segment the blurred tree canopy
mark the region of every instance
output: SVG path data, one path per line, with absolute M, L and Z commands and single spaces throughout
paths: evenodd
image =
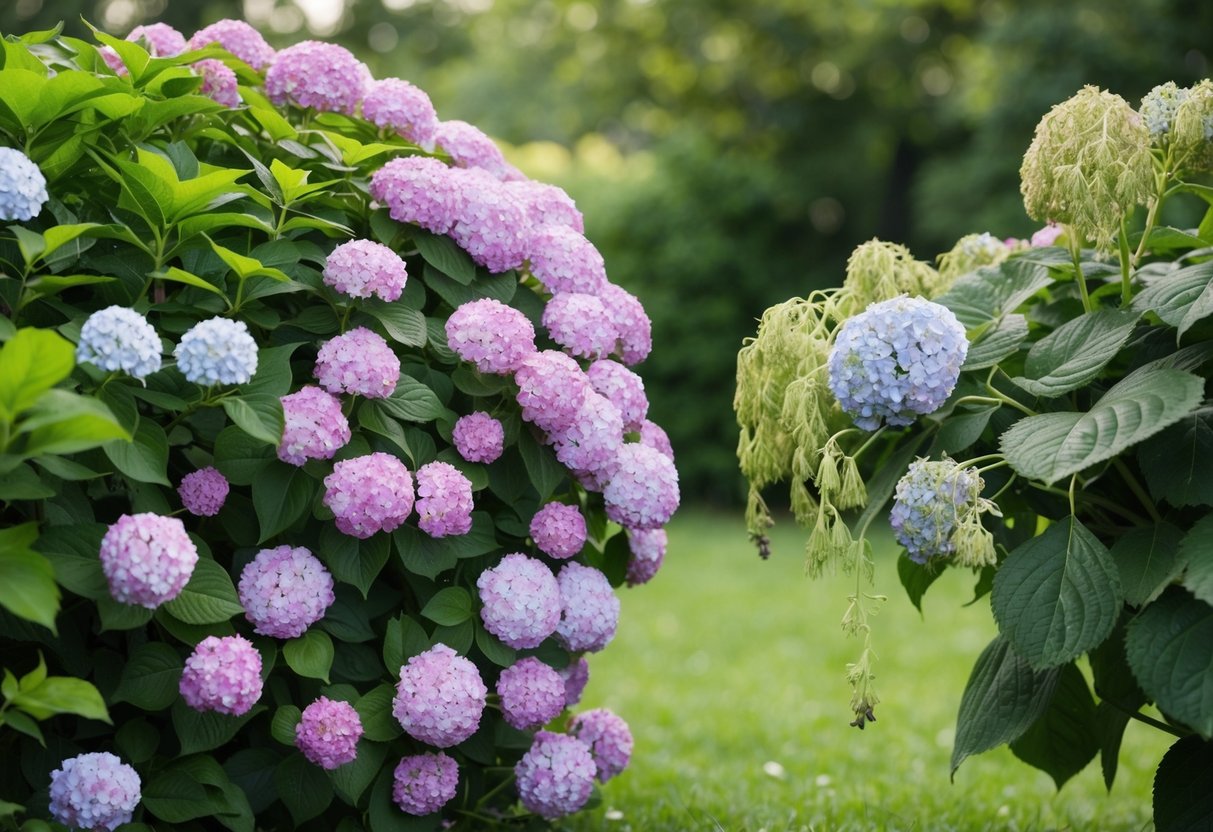
M 1170 79 L 1185 86 L 1209 74 L 1213 3 L 1196 0 L 730 0 L 202 0 L 8 0 L 0 10 L 0 32 L 47 28 L 62 19 L 79 35 L 82 16 L 120 35 L 142 21 L 165 20 L 187 34 L 220 17 L 246 17 L 280 46 L 313 34 L 342 42 L 366 60 L 378 78 L 396 74 L 428 90 L 443 118 L 465 118 L 518 149 L 514 159 L 534 176 L 563 184 L 586 211 L 589 235 L 604 253 L 612 278 L 640 295 L 654 320 L 654 355 L 643 367 L 655 418 L 671 433 L 688 496 L 731 501 L 741 492 L 733 454 L 736 435 L 731 408 L 735 353 L 766 305 L 838 282 L 851 248 L 874 235 L 903 242 L 927 260 L 972 230 L 1019 237 L 1033 230 L 1019 203 L 1018 167 L 1038 119 L 1087 82 L 1117 91 L 1134 104 L 1154 85 Z

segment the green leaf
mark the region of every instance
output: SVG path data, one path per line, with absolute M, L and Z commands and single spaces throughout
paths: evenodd
M 1060 668 L 1055 690 L 1046 709 L 1026 731 L 1010 743 L 1011 750 L 1019 759 L 1049 774 L 1059 789 L 1090 762 L 1100 750 L 1100 741 L 1094 700 L 1082 674 L 1073 663 Z
M 460 284 L 468 285 L 476 278 L 476 266 L 467 253 L 446 235 L 436 235 L 421 229 L 414 229 L 412 233 L 413 239 L 423 259 L 429 264 Z
M 101 540 L 107 529 L 105 525 L 89 523 L 66 526 L 52 526 L 43 531 L 37 542 L 37 547 L 52 563 L 58 583 L 78 595 L 93 600 L 110 597 L 108 585 L 101 568 L 99 556 Z
M 278 798 L 273 782 L 273 775 L 281 758 L 277 751 L 268 747 L 258 747 L 238 751 L 226 759 L 223 765 L 224 771 L 238 788 L 247 795 L 251 811 L 256 814 L 264 813 Z
M 442 825 L 442 814 L 437 812 L 421 817 L 404 814 L 395 803 L 392 797 L 394 780 L 391 767 L 385 767 L 375 781 L 369 802 L 368 811 L 371 832 L 438 832 Z
M 74 365 L 74 349 L 68 341 L 54 331 L 29 328 L 22 328 L 0 348 L 0 421 L 14 421 L 17 415 L 34 405 L 40 396 L 68 376 Z
M 1188 416 L 1140 445 L 1138 449 L 1137 458 L 1152 496 L 1178 507 L 1201 505 L 1213 506 L 1213 410 L 1203 409 Z
M 1196 832 L 1213 828 L 1213 745 L 1193 736 L 1180 739 L 1171 746 L 1163 757 L 1155 774 L 1153 794 L 1154 825 L 1156 832 Z
M 1203 400 L 1204 384 L 1201 378 L 1181 370 L 1144 368 L 1131 374 L 1115 385 L 1086 413 L 1064 412 L 1046 413 L 1021 419 L 1005 432 L 1000 441 L 1002 452 L 1016 472 L 1025 477 L 1049 484 L 1110 458 L 1189 415 Z
M 1185 538 L 1184 532 L 1170 523 L 1160 522 L 1155 525 L 1130 529 L 1115 542 L 1111 550 L 1112 558 L 1118 569 L 1126 603 L 1139 607 L 1155 599 L 1174 578 L 1181 564 L 1178 557 L 1180 545 Z
M 1131 668 L 1142 688 L 1167 715 L 1188 725 L 1207 740 L 1213 737 L 1213 607 L 1180 589 L 1172 589 L 1148 606 L 1129 624 L 1126 637 L 1126 654 Z
M 30 716 L 15 709 L 8 709 L 0 719 L 0 725 L 8 727 L 34 739 L 45 749 L 46 745 L 45 738 L 37 722 Z M 0 817 L 4 816 L 2 800 L 0 802 Z
M 252 485 L 253 501 L 261 531 L 259 543 L 263 543 L 288 528 L 306 512 L 312 501 L 315 492 L 316 482 L 300 468 L 284 464 L 270 464 L 264 468 Z
M 80 678 L 51 676 L 44 679 L 36 686 L 21 689 L 18 694 L 9 700 L 12 706 L 17 707 L 40 721 L 57 714 L 68 713 L 112 724 L 106 705 L 100 694 L 92 684 Z
M 32 522 L 0 529 L 0 605 L 19 617 L 42 625 L 55 632 L 55 616 L 59 610 L 60 593 L 55 581 L 55 571 L 49 558 L 31 548 L 38 535 L 37 525 Z
M 360 698 L 355 704 L 355 709 L 358 713 L 363 726 L 365 738 L 372 741 L 389 741 L 403 734 L 403 729 L 393 715 L 392 708 L 395 687 L 390 684 L 381 684 Z
M 967 756 L 986 751 L 1018 738 L 1037 720 L 1047 707 L 1057 683 L 1059 670 L 1035 671 L 1016 653 L 1007 640 L 999 635 L 988 645 L 979 657 L 970 676 L 961 700 L 951 764 L 952 776 Z
M 472 646 L 474 639 L 474 628 L 471 618 L 458 624 L 451 626 L 442 625 L 436 628 L 432 636 L 433 644 L 445 644 L 461 655 L 466 655 Z
M 492 662 L 501 667 L 508 667 L 514 664 L 517 657 L 516 652 L 487 631 L 480 622 L 475 622 L 475 643 L 482 653 Z
M 306 632 L 300 637 L 288 640 L 283 646 L 283 655 L 289 667 L 300 676 L 320 679 L 328 683 L 335 652 L 332 641 L 328 634 L 320 630 L 313 629 Z
M 96 447 L 110 441 L 130 442 L 132 438 L 107 405 L 98 399 L 55 388 L 43 394 L 19 424 L 18 432 L 29 434 L 23 453 L 27 457 L 49 454 L 68 454 Z
M 362 795 L 371 784 L 383 766 L 388 752 L 388 745 L 370 742 L 365 739 L 360 739 L 357 746 L 355 759 L 351 762 L 328 771 L 327 774 L 338 796 L 350 806 L 356 806 Z
M 993 268 L 984 268 L 958 279 L 948 291 L 934 300 L 950 309 L 967 329 L 975 327 L 1013 312 L 1033 295 L 1053 282 L 1047 266 L 1020 258 L 1012 258 Z
M 1016 377 L 1011 380 L 1021 388 L 1041 398 L 1053 398 L 1083 386 L 1093 380 L 1121 349 L 1135 328 L 1140 313 L 1126 310 L 1100 310 L 1070 320 L 1031 347 L 1025 363 L 1025 377 Z
M 1100 702 L 1096 708 L 1096 723 L 1100 749 L 1101 768 L 1106 788 L 1110 791 L 1114 783 L 1119 763 L 1119 754 L 1125 729 L 1131 718 L 1129 714 L 1107 702 Z
M 170 486 L 167 476 L 168 450 L 168 441 L 162 428 L 152 419 L 141 419 L 131 441 L 117 440 L 107 442 L 103 447 L 106 455 L 119 471 L 139 482 L 152 483 L 165 486 Z
M 395 677 L 407 660 L 431 648 L 430 639 L 418 622 L 408 615 L 402 615 L 389 620 L 386 628 L 383 651 L 384 664 L 389 674 Z
M 114 702 L 128 702 L 145 711 L 158 711 L 168 707 L 178 698 L 178 689 L 184 662 L 173 648 L 162 642 L 149 642 L 135 649 L 123 668 L 120 682 L 112 697 Z
M 229 426 L 220 432 L 215 442 L 214 465 L 233 485 L 250 485 L 256 480 L 271 458 L 275 455 L 273 450 L 237 426 Z
M 569 474 L 557 459 L 553 450 L 549 447 L 538 442 L 530 431 L 525 428 L 519 432 L 518 447 L 529 477 L 539 496 L 541 502 L 547 500 Z
M 927 590 L 942 574 L 943 570 L 936 565 L 920 564 L 910 559 L 904 552 L 898 559 L 897 563 L 898 575 L 902 585 L 914 607 L 922 613 L 921 601 Z
M 1209 261 L 1170 272 L 1150 281 L 1146 289 L 1134 297 L 1133 308 L 1143 313 L 1153 312 L 1165 323 L 1178 328 L 1177 340 L 1195 323 L 1213 313 L 1213 293 L 1210 289 L 1210 284 L 1213 279 L 1213 263 Z
M 252 812 L 248 800 L 241 789 L 231 782 L 227 774 L 211 756 L 198 754 L 173 761 L 146 783 L 142 791 L 142 804 L 153 815 L 169 824 L 182 824 L 188 821 L 209 816 L 235 832 L 253 832 Z M 242 724 L 245 718 L 226 717 L 234 722 Z
M 356 587 L 365 599 L 390 556 L 392 538 L 387 535 L 376 535 L 362 540 L 341 533 L 330 524 L 321 533 L 318 554 L 337 581 L 350 584 Z
M 492 519 L 486 512 L 476 511 L 472 513 L 473 528 L 465 535 L 435 539 L 408 525 L 400 527 L 393 534 L 397 552 L 403 565 L 411 572 L 432 579 L 443 572 L 453 568 L 459 559 L 475 557 L 494 551 L 498 546 L 495 535 L 495 527 Z
M 200 625 L 224 622 L 244 612 L 230 575 L 215 561 L 205 557 L 200 557 L 189 581 L 178 596 L 162 605 L 164 610 L 178 620 L 187 624 Z
M 156 279 L 164 280 L 200 288 L 217 295 L 226 300 L 226 294 L 223 289 L 198 276 L 177 267 L 170 267 L 151 275 Z
M 999 408 L 994 406 L 980 409 L 973 412 L 954 412 L 944 420 L 937 436 L 936 444 L 943 453 L 956 454 L 970 447 L 979 439 L 989 423 L 991 417 Z
M 266 709 L 266 705 L 256 704 L 247 712 L 239 716 L 210 711 L 200 712 L 187 705 L 183 699 L 179 698 L 172 704 L 171 717 L 175 733 L 180 741 L 182 755 L 217 749 L 229 742 L 242 730 L 247 723 Z
M 242 397 L 231 397 L 223 399 L 223 407 L 230 419 L 250 436 L 276 448 L 282 438 L 284 423 L 283 409 L 278 397 L 271 395 L 247 395 Z
M 395 418 L 420 423 L 426 423 L 445 416 L 448 412 L 436 395 L 430 388 L 413 378 L 402 374 L 395 390 L 391 396 L 377 401 L 378 406 Z
M 472 603 L 471 598 L 467 591 L 459 587 L 447 587 L 436 593 L 425 605 L 421 611 L 422 616 L 438 624 L 446 626 L 454 626 L 470 619 L 472 615 Z
M 1182 542 L 1178 556 L 1178 563 L 1187 567 L 1181 584 L 1199 599 L 1213 606 L 1213 513 L 1204 516 L 1192 526 Z
M 427 341 L 425 318 L 421 312 L 398 303 L 387 303 L 375 300 L 364 302 L 362 309 L 382 323 L 389 336 L 395 341 L 406 346 L 419 348 L 424 347 Z
M 277 742 L 295 748 L 295 738 L 296 726 L 301 722 L 302 712 L 298 707 L 292 704 L 288 704 L 278 707 L 271 722 L 270 734 Z
M 293 385 L 292 371 L 290 362 L 293 354 L 301 345 L 299 342 L 278 346 L 261 348 L 259 352 L 257 370 L 251 380 L 240 389 L 244 397 L 256 397 L 269 396 L 277 399 L 290 392 Z M 279 440 L 275 439 L 274 444 Z

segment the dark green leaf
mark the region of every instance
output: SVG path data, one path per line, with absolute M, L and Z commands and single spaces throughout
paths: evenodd
M 282 438 L 283 428 L 283 410 L 278 397 L 271 395 L 249 395 L 241 397 L 230 397 L 223 400 L 223 407 L 230 419 L 248 435 L 276 448 Z
M 462 655 L 466 655 L 472 646 L 474 639 L 474 627 L 471 618 L 452 626 L 443 625 L 436 628 L 432 636 L 433 644 L 444 644 Z
M 982 328 L 979 334 L 972 343 L 964 361 L 963 370 L 976 370 L 991 367 L 1016 352 L 1027 338 L 1029 333 L 1028 323 L 1025 317 L 1019 314 L 1010 314 Z
M 297 674 L 305 677 L 321 679 L 327 683 L 334 658 L 334 648 L 331 638 L 323 631 L 312 629 L 297 638 L 291 639 L 283 645 L 283 655 L 289 667 Z
M 465 285 L 469 284 L 476 278 L 476 266 L 469 256 L 452 240 L 447 236 L 433 234 L 422 229 L 414 229 L 411 235 L 423 259 L 429 264 L 459 283 Z
M 1099 310 L 1068 321 L 1053 332 L 1033 345 L 1028 354 L 1025 366 L 1025 376 L 1011 379 L 1018 386 L 1039 397 L 1052 398 L 1083 386 L 1093 380 L 1121 349 L 1135 328 L 1140 313 L 1124 310 Z
M 238 716 L 225 714 L 214 711 L 200 712 L 187 705 L 183 699 L 178 698 L 172 705 L 171 712 L 173 726 L 181 745 L 181 754 L 185 755 L 219 748 L 231 740 L 247 723 L 266 709 L 266 705 L 256 704 L 247 713 Z
M 435 594 L 426 604 L 421 611 L 422 616 L 438 624 L 448 626 L 454 626 L 470 619 L 472 615 L 472 603 L 471 598 L 467 591 L 459 587 L 447 587 Z
M 381 769 L 387 756 L 388 748 L 387 744 L 375 743 L 362 739 L 358 742 L 355 760 L 351 762 L 328 771 L 327 774 L 338 796 L 350 806 L 355 806 L 362 795 L 371 784 Z
M 161 739 L 159 730 L 144 718 L 135 718 L 124 723 L 117 731 L 115 737 L 115 744 L 120 755 L 127 761 L 139 766 L 151 759 L 159 748 Z
M 402 615 L 388 621 L 384 639 L 383 656 L 385 667 L 390 675 L 395 677 L 408 659 L 425 651 L 431 647 L 430 639 L 418 622 L 408 615 Z
M 424 347 L 427 341 L 427 335 L 424 316 L 421 312 L 398 303 L 387 303 L 380 301 L 368 301 L 362 306 L 365 311 L 382 323 L 389 336 L 395 341 L 406 346 L 419 348 Z
M 149 642 L 135 649 L 123 668 L 121 680 L 112 697 L 115 702 L 128 702 L 145 711 L 158 711 L 168 707 L 178 698 L 178 688 L 184 662 L 173 648 L 162 642 Z
M 1195 523 L 1184 538 L 1181 545 L 1178 560 L 1181 565 L 1186 565 L 1186 572 L 1182 582 L 1183 586 L 1204 602 L 1213 605 L 1213 513 L 1203 517 Z
M 1022 734 L 1010 743 L 1011 751 L 1023 761 L 1049 774 L 1058 788 L 1083 769 L 1099 753 L 1100 743 L 1095 703 L 1082 673 L 1071 663 L 1060 668 L 1056 687 L 1047 707 L 1037 720 Z
M 403 729 L 393 715 L 392 706 L 395 689 L 392 684 L 382 684 L 373 689 L 359 699 L 355 704 L 355 708 L 358 713 L 363 726 L 365 738 L 372 741 L 389 741 L 403 734 Z
M 567 476 L 568 472 L 558 460 L 551 448 L 538 442 L 529 430 L 524 429 L 519 432 L 518 448 L 532 484 L 538 493 L 541 501 L 546 501 Z
M 515 663 L 517 656 L 516 652 L 487 631 L 480 622 L 475 622 L 475 643 L 482 653 L 492 662 L 501 667 L 508 667 Z
M 252 484 L 253 500 L 261 531 L 259 543 L 263 543 L 288 528 L 308 510 L 316 491 L 316 482 L 301 469 L 285 464 L 271 464 L 266 466 Z
M 1213 505 L 1213 411 L 1203 409 L 1184 418 L 1139 446 L 1137 457 L 1151 494 L 1157 499 L 1164 500 L 1174 506 Z
M 225 772 L 238 787 L 247 795 L 251 810 L 257 815 L 263 812 L 278 798 L 273 783 L 273 774 L 281 758 L 274 750 L 264 747 L 239 750 L 225 761 L 223 767 Z
M 321 533 L 321 544 L 317 552 L 336 580 L 356 586 L 365 598 L 375 580 L 382 570 L 390 555 L 392 538 L 387 535 L 378 535 L 362 540 L 341 533 L 333 526 L 326 526 Z
M 301 722 L 302 712 L 298 707 L 292 704 L 287 704 L 277 708 L 272 719 L 270 729 L 271 736 L 278 742 L 291 747 L 295 747 L 296 731 L 296 726 Z
M 1101 769 L 1106 788 L 1110 791 L 1114 783 L 1119 763 L 1119 754 L 1125 729 L 1131 718 L 1129 714 L 1108 702 L 1100 702 L 1096 709 L 1096 721 L 1100 752 Z
M 1190 735 L 1175 742 L 1161 760 L 1155 776 L 1153 806 L 1155 832 L 1205 832 L 1213 827 L 1213 745 Z
M 263 443 L 236 426 L 229 426 L 219 433 L 215 441 L 215 450 L 214 465 L 233 485 L 250 485 L 255 481 L 270 459 L 274 456 L 274 452 Z
M 431 389 L 417 380 L 402 374 L 398 384 L 392 396 L 377 401 L 378 406 L 396 418 L 419 423 L 427 423 L 443 416 L 448 412 Z
M 1208 740 L 1213 734 L 1213 607 L 1179 588 L 1170 590 L 1144 609 L 1129 625 L 1126 638 L 1126 654 L 1131 668 L 1143 690 L 1170 716 L 1188 725 Z
M 972 412 L 958 412 L 948 416 L 942 425 L 937 436 L 936 444 L 941 452 L 949 454 L 956 454 L 972 446 L 981 436 L 988 424 L 992 415 L 997 411 L 998 407 L 988 407 Z
M 1205 262 L 1176 270 L 1150 281 L 1146 289 L 1134 298 L 1133 307 L 1143 313 L 1153 312 L 1164 322 L 1177 328 L 1180 336 L 1199 320 L 1213 313 L 1213 293 L 1210 289 L 1210 282 L 1213 277 L 1213 262 Z
M 141 419 L 133 437 L 132 441 L 116 440 L 108 442 L 103 446 L 107 456 L 119 471 L 137 481 L 167 486 L 171 485 L 167 478 L 168 444 L 164 431 L 158 424 L 150 419 Z
M 37 547 L 52 563 L 58 583 L 78 595 L 93 600 L 110 597 L 108 585 L 101 568 L 99 554 L 101 541 L 107 529 L 105 525 L 89 523 L 69 526 L 53 526 L 46 529 L 37 540 Z
M 1161 522 L 1151 526 L 1131 529 L 1117 540 L 1111 550 L 1112 558 L 1118 568 L 1126 602 L 1133 606 L 1142 606 L 1157 597 L 1174 578 L 1180 566 L 1178 557 L 1180 544 L 1184 539 L 1184 532 L 1170 523 Z
M 936 565 L 920 564 L 910 559 L 904 552 L 898 559 L 897 565 L 899 578 L 903 587 L 914 606 L 922 613 L 921 601 L 927 590 L 942 574 L 943 569 Z
M 1053 282 L 1046 266 L 1020 258 L 1012 258 L 993 268 L 983 268 L 972 274 L 961 277 L 947 292 L 934 300 L 949 308 L 966 327 L 975 327 L 1014 311 L 1030 297 Z
M 224 622 L 244 611 L 238 597 L 231 577 L 223 567 L 209 558 L 200 557 L 189 581 L 177 597 L 165 603 L 162 608 L 174 618 L 187 624 L 200 625 Z
M 408 525 L 400 527 L 393 534 L 397 552 L 403 565 L 411 572 L 432 579 L 443 572 L 454 567 L 459 558 L 476 557 L 495 550 L 497 546 L 492 518 L 484 512 L 476 511 L 472 513 L 472 528 L 466 535 L 435 539 Z

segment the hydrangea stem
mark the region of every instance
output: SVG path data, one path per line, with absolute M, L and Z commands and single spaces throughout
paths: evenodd
M 1071 234 L 1070 251 L 1075 273 L 1075 279 L 1080 291 L 1081 300 L 1085 313 L 1091 313 L 1093 309 L 1082 268 L 1081 261 L 1080 243 Z
M 1119 257 L 1121 269 L 1121 296 L 1122 306 L 1128 307 L 1132 303 L 1131 282 L 1131 273 L 1132 267 L 1131 256 L 1129 251 L 1127 217 L 1122 217 L 1121 228 L 1119 236 Z

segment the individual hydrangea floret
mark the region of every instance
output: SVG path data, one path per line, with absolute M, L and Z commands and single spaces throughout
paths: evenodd
M 449 155 L 454 163 L 461 168 L 480 168 L 498 179 L 504 179 L 508 171 L 501 149 L 480 129 L 464 121 L 456 120 L 438 122 L 435 131 L 434 138 L 438 146 Z
M 667 433 L 660 425 L 646 419 L 642 424 L 639 431 L 640 443 L 657 450 L 674 461 L 674 451 Z
M 641 585 L 651 580 L 659 570 L 664 560 L 668 544 L 668 535 L 664 529 L 652 529 L 648 530 L 628 530 L 628 539 L 630 554 L 626 572 L 626 579 L 629 586 Z
M 197 563 L 198 552 L 180 519 L 150 513 L 122 516 L 110 526 L 101 541 L 100 552 L 101 566 L 113 598 L 120 603 L 134 604 L 153 609 L 176 597 L 188 582 Z
M 605 397 L 591 390 L 582 398 L 582 405 L 569 426 L 550 435 L 558 460 L 578 477 L 590 490 L 600 491 L 616 472 L 618 454 L 623 444 L 624 423 L 619 409 Z
M 1034 232 L 1030 239 L 1030 245 L 1033 247 L 1046 247 L 1054 245 L 1056 242 L 1065 232 L 1064 228 L 1057 223 L 1049 222 L 1043 227 Z
M 597 652 L 605 648 L 614 636 L 618 623 L 620 603 L 605 575 L 597 569 L 574 562 L 564 564 L 557 578 L 562 606 L 561 619 L 556 629 L 557 638 L 566 649 L 577 652 L 584 651 Z
M 391 218 L 398 222 L 416 225 L 437 234 L 447 234 L 455 223 L 457 208 L 462 202 L 458 180 L 451 169 L 436 159 L 420 156 L 391 159 L 371 176 L 370 193 L 376 201 L 388 207 Z
M 352 240 L 335 247 L 326 259 L 323 274 L 324 283 L 353 298 L 369 298 L 372 294 L 386 302 L 396 301 L 401 295 L 408 279 L 406 263 L 399 255 L 386 246 L 370 240 Z
M 229 482 L 224 475 L 211 465 L 187 474 L 178 486 L 178 493 L 183 505 L 192 515 L 209 517 L 218 514 L 225 502 L 230 490 Z
M 71 829 L 112 831 L 122 824 L 129 823 L 141 797 L 141 780 L 137 772 L 117 756 L 107 751 L 81 754 L 64 760 L 50 775 L 50 814 L 55 820 Z
M 845 321 L 839 330 L 828 360 L 829 386 L 841 406 L 861 429 L 875 431 L 884 421 L 893 426 L 910 426 L 919 415 L 932 413 L 944 404 L 956 384 L 968 350 L 964 328 L 949 308 L 924 299 L 903 296 L 869 305 L 866 310 Z
M 362 116 L 381 130 L 392 130 L 407 140 L 429 151 L 434 149 L 438 121 L 436 113 L 430 98 L 423 90 L 404 80 L 397 78 L 388 78 L 371 83 L 362 101 Z
M 38 166 L 19 150 L 0 146 L 0 221 L 27 221 L 39 215 L 43 206 L 49 199 L 45 178 Z
M 240 97 L 238 89 L 238 80 L 234 71 L 217 59 L 205 59 L 195 63 L 192 68 L 202 76 L 203 81 L 198 90 L 199 94 L 209 97 L 218 103 L 230 108 L 237 107 L 240 103 Z
M 314 373 L 321 386 L 332 394 L 344 393 L 372 398 L 386 398 L 394 392 L 400 377 L 400 359 L 382 336 L 364 327 L 357 327 L 330 339 L 321 346 L 318 352 Z
M 179 685 L 179 691 L 188 706 L 200 712 L 211 711 L 236 716 L 246 714 L 260 698 L 262 691 L 262 662 L 260 654 L 250 641 L 238 635 L 224 637 L 210 636 L 200 641 L 186 661 Z
M 505 721 L 514 728 L 525 731 L 536 729 L 546 724 L 562 712 L 565 706 L 565 682 L 556 670 L 533 656 L 521 659 L 501 672 L 496 688 Z
M 393 714 L 408 734 L 415 739 L 438 748 L 446 748 L 459 744 L 473 735 L 479 726 L 486 703 L 487 690 L 475 665 L 446 645 L 440 643 L 412 658 L 401 669 L 393 704 Z
M 469 462 L 492 463 L 502 456 L 504 448 L 504 428 L 501 422 L 484 412 L 475 412 L 461 417 L 457 420 L 452 432 L 452 440 L 457 451 L 463 459 Z
M 458 784 L 458 766 L 455 760 L 443 752 L 405 756 L 394 769 L 393 800 L 400 809 L 407 814 L 418 816 L 428 815 L 438 811 L 456 796 Z
M 77 363 L 89 363 L 109 372 L 122 371 L 140 380 L 161 369 L 161 341 L 155 330 L 145 317 L 132 309 L 115 305 L 92 313 L 83 325 L 76 351 Z
M 529 225 L 524 207 L 502 184 L 483 170 L 452 170 L 462 197 L 455 206 L 455 221 L 449 233 L 458 245 L 478 264 L 495 274 L 519 268 L 525 260 L 526 235 Z
M 326 491 L 322 502 L 334 513 L 336 526 L 342 533 L 364 539 L 380 531 L 393 531 L 405 522 L 412 510 L 414 502 L 414 487 L 412 477 L 407 467 L 396 457 L 381 451 L 336 463 L 331 474 L 324 479 Z
M 664 526 L 677 508 L 680 500 L 678 475 L 672 460 L 660 451 L 642 444 L 625 444 L 618 451 L 615 470 L 603 491 L 606 513 L 609 518 L 630 529 L 652 529 Z
M 174 352 L 178 368 L 187 380 L 205 386 L 220 384 L 244 384 L 255 374 L 258 364 L 257 346 L 244 322 L 216 317 L 199 322 L 184 334 Z
M 337 112 L 349 115 L 354 114 L 370 79 L 368 70 L 352 53 L 339 45 L 306 39 L 279 52 L 266 74 L 265 90 L 272 103 L 280 106 L 290 104 L 323 112 Z
M 285 639 L 298 637 L 323 617 L 335 599 L 333 578 L 325 567 L 306 547 L 281 546 L 261 550 L 243 569 L 238 586 L 239 597 L 247 618 L 259 634 Z
M 598 295 L 620 335 L 618 353 L 624 363 L 630 366 L 641 362 L 650 354 L 652 346 L 651 322 L 639 299 L 619 286 L 608 283 L 598 291 Z
M 602 708 L 588 711 L 573 717 L 568 726 L 569 734 L 589 745 L 597 770 L 596 777 L 603 784 L 620 773 L 627 767 L 633 748 L 633 738 L 627 723 L 609 709 Z
M 277 450 L 277 455 L 282 461 L 301 467 L 309 459 L 329 459 L 351 439 L 351 431 L 348 421 L 342 410 L 340 401 L 330 393 L 316 386 L 308 385 L 294 393 L 280 398 L 284 414 L 284 427 L 283 436 Z
M 1161 145 L 1168 137 L 1173 127 L 1176 113 L 1190 94 L 1190 89 L 1178 87 L 1173 81 L 1155 87 L 1143 97 L 1139 108 L 1139 112 L 1150 134 L 1152 142 L 1156 145 Z
M 545 505 L 533 516 L 529 530 L 537 548 L 548 556 L 559 559 L 566 559 L 576 556 L 584 546 L 587 538 L 587 528 L 585 519 L 577 506 L 554 502 Z
M 553 340 L 574 356 L 593 359 L 603 357 L 615 349 L 619 336 L 618 331 L 601 300 L 593 295 L 577 293 L 563 293 L 555 295 L 546 305 L 542 317 L 542 323 Z
M 584 401 L 593 391 L 580 366 L 576 361 L 564 353 L 552 350 L 545 350 L 527 357 L 515 372 L 514 379 L 519 389 L 516 399 L 522 410 L 523 419 L 550 433 L 556 433 L 565 430 L 573 424 Z
M 932 558 L 949 556 L 957 552 L 953 537 L 965 514 L 978 504 L 984 483 L 975 470 L 959 466 L 954 460 L 946 459 L 937 461 L 918 459 L 912 463 L 897 484 L 890 520 L 897 541 L 906 548 L 908 557 L 919 564 Z
M 548 820 L 553 820 L 577 812 L 586 804 L 592 792 L 596 766 L 589 748 L 584 742 L 568 735 L 539 730 L 535 736 L 532 746 L 515 766 L 517 788 L 523 804 L 526 809 Z
M 147 45 L 148 53 L 154 57 L 170 57 L 178 55 L 186 50 L 186 41 L 182 33 L 170 25 L 162 22 L 136 26 L 126 36 L 126 41 L 137 42 L 141 40 Z
M 496 566 L 482 572 L 476 580 L 482 606 L 480 614 L 486 630 L 513 649 L 530 649 L 538 646 L 555 631 L 561 617 L 562 603 L 557 579 L 543 562 L 520 553 L 507 554 Z
M 532 229 L 525 248 L 530 272 L 552 295 L 571 292 L 598 295 L 608 283 L 603 258 L 593 244 L 581 233 L 561 224 L 549 224 Z
M 580 234 L 584 234 L 584 218 L 571 197 L 562 189 L 556 186 L 527 179 L 509 183 L 507 188 L 524 204 L 531 226 L 536 228 L 547 225 L 560 225 L 565 226 Z
M 565 684 L 565 707 L 572 707 L 579 703 L 589 680 L 589 667 L 588 660 L 582 656 L 577 658 L 559 672 Z
M 520 368 L 525 359 L 535 354 L 535 333 L 533 325 L 522 312 L 494 299 L 486 298 L 463 303 L 448 317 L 445 328 L 449 347 L 462 359 L 474 363 L 481 372 L 500 374 L 512 373 Z
M 472 484 L 465 475 L 449 463 L 434 461 L 421 466 L 416 472 L 416 507 L 419 519 L 418 525 L 422 531 L 434 538 L 465 535 L 471 530 L 472 522 L 471 513 L 473 509 Z
M 300 721 L 295 728 L 295 744 L 308 760 L 326 770 L 335 769 L 356 759 L 358 742 L 363 733 L 363 727 L 358 713 L 352 705 L 347 702 L 320 696 L 303 710 Z
M 636 373 L 619 363 L 609 359 L 602 359 L 593 363 L 586 372 L 587 377 L 594 390 L 607 398 L 618 408 L 623 418 L 625 430 L 631 432 L 642 431 L 646 420 L 649 404 L 642 379 Z
M 275 59 L 275 50 L 267 43 L 259 32 L 247 23 L 240 20 L 224 19 L 205 27 L 194 34 L 187 45 L 190 50 L 197 50 L 212 44 L 217 44 L 256 70 L 261 71 Z

